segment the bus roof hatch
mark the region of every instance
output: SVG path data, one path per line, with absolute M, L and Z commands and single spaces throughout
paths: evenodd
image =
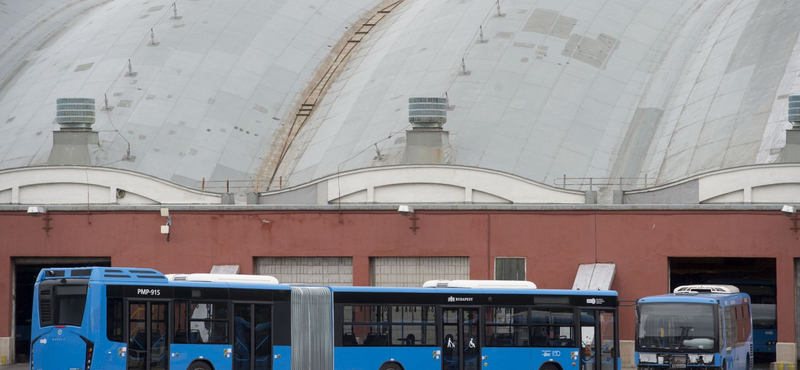
M 250 275 L 228 274 L 218 274 L 196 273 L 194 274 L 170 274 L 165 276 L 171 281 L 184 281 L 217 282 L 239 283 L 262 284 L 279 284 L 279 281 L 275 277 L 264 275 Z
M 533 282 L 527 281 L 494 280 L 493 280 L 432 280 L 424 282 L 423 287 L 428 288 L 477 288 L 500 289 L 536 289 L 537 287 Z
M 730 285 L 705 285 L 700 284 L 696 285 L 688 285 L 680 286 L 674 289 L 673 293 L 678 294 L 686 294 L 709 293 L 718 293 L 722 294 L 731 293 L 738 293 L 739 289 L 737 287 Z

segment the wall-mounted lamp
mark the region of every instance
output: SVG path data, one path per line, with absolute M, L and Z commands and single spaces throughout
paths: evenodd
M 793 226 L 789 229 L 793 230 L 796 234 L 798 230 L 798 220 L 797 211 L 795 207 L 790 205 L 784 205 L 781 210 L 783 214 L 790 218 L 793 222 Z
M 45 225 L 43 228 L 46 232 L 46 236 L 50 237 L 49 236 L 49 230 L 51 230 L 50 222 L 52 219 L 47 213 L 47 208 L 40 206 L 31 206 L 33 207 L 28 207 L 27 214 L 35 217 L 44 216 L 43 219 Z
M 412 226 L 408 228 L 413 230 L 415 236 L 419 228 L 416 222 L 419 218 L 417 216 L 413 207 L 406 205 L 400 205 L 398 209 L 398 213 L 399 213 L 405 217 L 408 217 L 412 222 Z
M 171 219 L 168 208 L 165 207 L 160 209 L 160 213 L 162 217 L 166 217 L 166 225 L 161 225 L 160 229 L 161 234 L 165 234 L 167 236 L 167 240 L 169 243 L 170 239 L 170 235 Z

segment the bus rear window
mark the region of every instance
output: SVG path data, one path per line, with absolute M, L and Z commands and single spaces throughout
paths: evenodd
M 84 315 L 87 292 L 87 285 L 56 285 L 52 287 L 52 294 L 45 294 L 44 289 L 40 297 L 40 321 L 42 326 L 61 325 L 80 326 Z

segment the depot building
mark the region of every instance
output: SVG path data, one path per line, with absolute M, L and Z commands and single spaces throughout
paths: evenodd
M 502 173 L 466 167 L 434 165 L 406 165 L 350 172 L 300 188 L 250 195 L 251 204 L 223 204 L 219 194 L 194 190 L 129 171 L 76 166 L 34 167 L 0 172 L 0 181 L 13 195 L 13 201 L 0 207 L 0 231 L 4 246 L 0 252 L 10 278 L 0 282 L 0 294 L 8 298 L 8 304 L 0 306 L 0 333 L 3 337 L 3 355 L 23 361 L 27 355 L 33 284 L 40 268 L 58 266 L 106 266 L 154 268 L 165 273 L 209 272 L 215 269 L 238 273 L 274 275 L 281 283 L 334 285 L 419 286 L 432 279 L 501 279 L 534 281 L 539 288 L 569 289 L 608 288 L 618 291 L 621 300 L 620 331 L 624 362 L 632 361 L 635 318 L 632 305 L 640 297 L 667 293 L 679 285 L 698 283 L 726 283 L 752 293 L 753 301 L 774 308 L 771 324 L 777 333 L 775 343 L 759 344 L 775 351 L 779 360 L 792 360 L 796 357 L 798 323 L 797 296 L 800 252 L 795 214 L 782 212 L 783 204 L 771 202 L 781 198 L 788 204 L 800 201 L 800 166 L 784 164 L 748 167 L 705 174 L 677 184 L 645 191 L 624 191 L 624 204 L 586 204 L 587 193 L 547 186 Z M 512 200 L 507 203 L 458 202 L 454 199 L 471 191 Z M 371 193 L 385 202 L 359 202 L 345 199 L 359 193 Z M 418 179 L 412 183 L 371 183 L 367 178 Z M 750 196 L 750 202 L 716 202 L 721 197 L 734 197 Z M 419 180 L 443 173 L 441 184 L 431 185 Z M 435 192 L 450 202 L 436 203 L 424 198 Z M 89 174 L 90 184 L 76 186 L 74 181 Z M 79 204 L 89 188 L 89 203 Z M 346 195 L 338 199 L 337 182 Z M 536 198 L 560 200 L 556 202 L 537 202 Z M 686 196 L 705 197 L 688 203 Z M 516 202 L 513 193 L 528 197 Z M 786 184 L 787 177 L 799 180 L 794 184 Z M 43 179 L 47 182 L 29 183 L 30 179 Z M 680 203 L 670 202 L 680 193 Z M 635 203 L 645 197 L 649 204 Z M 492 181 L 473 182 L 484 177 Z
M 569 2 L 514 2 L 401 0 L 236 2 L 217 0 L 136 2 L 89 0 L 77 2 L 0 2 L 0 274 L 0 363 L 28 361 L 32 295 L 36 274 L 44 267 L 104 266 L 154 268 L 164 273 L 225 272 L 271 275 L 288 284 L 419 286 L 431 279 L 527 279 L 544 289 L 615 289 L 621 298 L 620 331 L 623 366 L 633 366 L 634 301 L 688 284 L 731 284 L 752 295 L 758 326 L 768 337 L 755 344 L 761 362 L 798 360 L 798 285 L 800 176 L 800 2 L 743 0 L 738 2 L 574 0 Z

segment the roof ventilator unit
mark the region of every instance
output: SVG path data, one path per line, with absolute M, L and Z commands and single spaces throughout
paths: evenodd
M 415 164 L 441 164 L 446 163 L 445 147 L 449 145 L 449 133 L 441 128 L 447 121 L 448 98 L 440 97 L 411 97 L 409 101 L 409 121 L 413 128 L 406 131 L 406 148 L 404 158 L 404 163 Z
M 537 286 L 533 282 L 527 281 L 497 280 L 432 280 L 424 282 L 423 286 L 425 288 L 468 288 L 479 289 L 483 288 L 490 289 L 537 289 Z
M 92 130 L 91 126 L 95 123 L 95 99 L 89 98 L 58 98 L 56 109 L 56 121 L 60 126 L 60 130 L 53 133 L 53 146 L 47 164 L 60 165 L 91 165 L 90 145 L 99 145 L 99 137 L 97 132 Z
M 195 274 L 172 274 L 166 275 L 169 281 L 205 282 L 224 282 L 231 283 L 254 284 L 265 284 L 274 285 L 279 284 L 278 279 L 274 277 L 265 275 L 250 275 L 228 274 L 217 274 L 197 273 Z
M 796 163 L 800 162 L 800 95 L 788 95 L 788 121 L 792 124 L 791 128 L 786 130 L 785 145 L 777 161 L 783 163 Z
M 788 120 L 792 125 L 792 129 L 800 129 L 800 95 L 790 95 L 788 98 Z
M 678 294 L 688 294 L 711 293 L 726 294 L 733 293 L 737 293 L 740 291 L 737 287 L 730 285 L 683 285 L 685 286 L 680 286 L 674 289 L 673 293 Z

